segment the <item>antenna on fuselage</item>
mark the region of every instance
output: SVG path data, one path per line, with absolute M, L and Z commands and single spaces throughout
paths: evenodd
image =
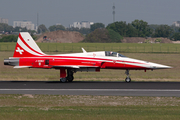
M 83 47 L 82 49 L 83 53 L 87 53 L 85 49 Z

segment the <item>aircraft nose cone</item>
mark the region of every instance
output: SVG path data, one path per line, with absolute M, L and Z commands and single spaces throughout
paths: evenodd
M 172 67 L 164 65 L 152 63 L 152 69 L 168 69 L 172 68 Z

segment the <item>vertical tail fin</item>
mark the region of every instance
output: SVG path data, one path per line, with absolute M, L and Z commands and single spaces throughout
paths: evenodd
M 13 57 L 33 57 L 37 56 L 36 57 L 45 55 L 40 49 L 36 43 L 28 32 L 20 32 L 19 35 L 15 49 Z

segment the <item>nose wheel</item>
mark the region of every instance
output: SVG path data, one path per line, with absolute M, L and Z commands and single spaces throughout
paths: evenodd
M 130 81 L 131 83 L 130 73 L 129 75 L 129 70 L 126 70 L 125 73 L 127 76 L 125 80 L 125 82 L 129 83 Z
M 131 83 L 131 78 L 130 77 L 126 77 L 125 82 L 129 83 L 130 81 Z

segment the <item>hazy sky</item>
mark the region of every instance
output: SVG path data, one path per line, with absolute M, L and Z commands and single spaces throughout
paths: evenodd
M 35 24 L 37 24 L 37 13 L 39 13 L 39 24 L 44 24 L 48 27 L 57 23 L 60 23 L 66 27 L 67 27 L 74 22 L 86 21 L 95 22 L 101 22 L 107 25 L 113 22 L 112 7 L 114 2 L 116 8 L 115 9 L 116 14 L 115 15 L 115 21 L 125 21 L 129 23 L 137 19 L 146 21 L 150 24 L 166 24 L 171 25 L 175 21 L 180 21 L 180 0 L 0 0 L 0 18 L 5 18 L 9 19 L 9 24 L 13 26 L 13 21 L 26 20 L 31 21 Z

